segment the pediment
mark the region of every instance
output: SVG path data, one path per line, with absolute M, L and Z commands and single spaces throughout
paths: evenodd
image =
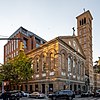
M 80 54 L 85 57 L 85 55 L 79 42 L 76 36 L 60 36 L 59 39 L 60 39 L 73 49 L 74 49 L 74 51 L 78 52 Z

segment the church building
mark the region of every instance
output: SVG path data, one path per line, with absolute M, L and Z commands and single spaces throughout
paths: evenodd
M 24 46 L 24 50 L 27 56 L 31 58 L 32 58 L 32 65 L 31 65 L 34 70 L 34 72 L 33 79 L 26 84 L 26 83 L 21 84 L 21 89 L 27 91 L 40 91 L 44 93 L 53 92 L 59 90 L 66 89 L 70 89 L 77 92 L 88 90 L 92 90 L 93 88 L 93 67 L 92 44 L 92 16 L 89 10 L 76 17 L 77 21 L 77 36 L 75 36 L 74 29 L 73 30 L 73 35 L 71 36 L 59 36 L 49 41 L 47 41 L 33 33 L 27 30 L 22 27 L 20 27 L 17 31 L 13 33 L 10 37 L 16 37 L 24 39 L 22 40 L 24 41 L 18 41 L 12 40 L 8 41 L 6 45 L 4 47 L 4 58 L 5 64 L 7 62 L 9 57 L 12 58 L 18 55 L 18 51 L 20 50 L 20 46 L 21 42 L 23 42 Z

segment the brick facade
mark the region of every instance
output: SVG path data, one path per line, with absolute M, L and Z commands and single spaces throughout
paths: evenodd
M 92 22 L 93 18 L 89 10 L 76 17 L 77 19 L 77 29 L 78 39 L 81 46 L 83 50 L 86 57 L 86 64 L 85 73 L 88 77 L 90 83 L 89 84 L 89 88 L 92 89 L 93 89 L 94 82 L 93 67 L 93 56 L 92 51 L 93 53 L 92 48 Z

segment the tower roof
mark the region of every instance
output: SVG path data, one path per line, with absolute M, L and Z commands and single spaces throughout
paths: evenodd
M 77 15 L 76 19 L 81 16 L 85 14 L 89 14 L 92 20 L 93 20 L 93 18 L 89 10 L 86 11 L 78 16 Z

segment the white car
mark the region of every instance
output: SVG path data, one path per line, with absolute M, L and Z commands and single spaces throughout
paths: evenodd
M 34 100 L 36 99 L 40 100 L 39 99 L 45 100 L 49 100 L 47 96 L 45 94 L 38 92 L 34 92 L 30 94 L 29 93 L 29 98 L 34 98 Z

